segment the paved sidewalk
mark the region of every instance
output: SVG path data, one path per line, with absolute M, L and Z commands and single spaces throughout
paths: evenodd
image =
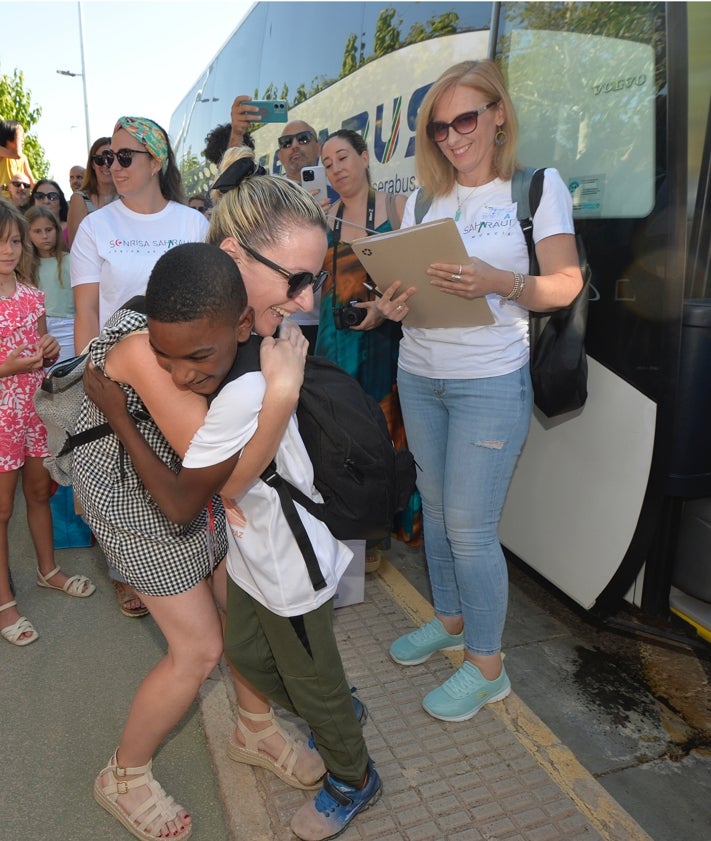
M 450 675 L 457 662 L 438 653 L 421 666 L 406 668 L 392 663 L 387 652 L 392 639 L 431 618 L 431 607 L 396 568 L 385 562 L 379 574 L 367 576 L 365 602 L 336 611 L 336 630 L 347 673 L 370 710 L 365 736 L 384 785 L 384 796 L 343 834 L 344 841 L 583 841 L 643 841 L 649 838 L 515 694 L 481 711 L 471 722 L 448 724 L 431 719 L 420 707 L 421 696 Z M 57 561 L 69 571 L 88 574 L 97 583 L 97 592 L 86 600 L 35 587 L 33 554 L 20 497 L 10 528 L 11 561 L 20 607 L 40 631 L 40 640 L 22 649 L 0 640 L 0 752 L 1 841 L 127 841 L 131 836 L 94 802 L 91 792 L 94 777 L 115 748 L 132 696 L 143 676 L 165 651 L 165 641 L 150 617 L 138 620 L 121 617 L 99 548 L 57 551 Z M 225 749 L 233 724 L 234 699 L 229 674 L 224 666 L 215 670 L 187 715 L 158 752 L 155 762 L 156 779 L 194 815 L 194 841 L 295 841 L 288 827 L 291 816 L 311 794 L 291 789 L 267 771 L 233 763 Z M 518 673 L 513 654 L 508 667 L 514 688 L 526 675 Z M 287 725 L 306 739 L 304 725 L 287 719 Z
M 371 713 L 364 734 L 383 781 L 384 795 L 376 805 L 358 817 L 341 838 L 386 841 L 566 841 L 642 841 L 649 838 L 514 693 L 502 703 L 487 706 L 472 721 L 452 725 L 432 719 L 421 708 L 420 699 L 431 688 L 444 681 L 461 660 L 439 654 L 420 666 L 405 668 L 394 664 L 387 654 L 391 640 L 429 619 L 432 609 L 393 566 L 386 562 L 377 575 L 367 576 L 365 603 L 336 611 L 336 631 L 346 671 Z M 224 748 L 230 732 L 234 700 L 226 672 L 217 672 L 201 691 L 201 713 L 232 839 L 243 841 L 293 841 L 289 818 L 311 794 L 289 788 L 267 771 L 240 767 L 228 759 Z M 308 733 L 291 720 L 290 724 L 305 739 Z
M 27 647 L 17 647 L 0 640 L 0 841 L 128 841 L 132 836 L 92 799 L 93 780 L 116 748 L 132 697 L 140 681 L 165 652 L 165 641 L 151 617 L 132 619 L 121 616 L 102 554 L 97 547 L 56 551 L 56 560 L 67 572 L 86 574 L 97 584 L 97 591 L 85 600 L 35 586 L 35 555 L 27 531 L 23 499 L 19 493 L 10 528 L 11 565 L 20 609 L 37 628 L 41 638 Z M 196 841 L 230 841 L 203 731 L 197 702 L 193 704 L 182 722 L 160 748 L 154 762 L 155 777 L 194 816 Z

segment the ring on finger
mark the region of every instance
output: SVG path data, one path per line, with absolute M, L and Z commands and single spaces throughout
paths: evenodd
M 399 305 L 396 307 L 396 311 L 399 312 L 403 310 L 403 305 Z
M 451 280 L 454 280 L 458 281 L 462 279 L 462 278 L 461 274 L 457 273 L 451 275 Z

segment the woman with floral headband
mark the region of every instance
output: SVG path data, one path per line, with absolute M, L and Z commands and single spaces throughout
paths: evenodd
M 144 292 L 150 272 L 161 254 L 178 243 L 204 241 L 208 225 L 207 220 L 185 205 L 181 178 L 167 134 L 157 123 L 143 117 L 122 117 L 116 122 L 109 149 L 103 152 L 120 199 L 89 215 L 82 222 L 72 244 L 72 285 L 76 302 L 75 345 L 77 354 L 97 335 L 110 315 L 133 296 Z
M 88 215 L 80 224 L 71 247 L 71 276 L 76 312 L 74 334 L 75 351 L 79 353 L 97 336 L 110 316 L 135 295 L 143 294 L 151 271 L 160 256 L 177 243 L 203 241 L 208 227 L 208 220 L 185 205 L 181 179 L 167 134 L 157 123 L 143 117 L 120 117 L 115 126 L 110 146 L 102 152 L 120 198 Z M 138 617 L 146 615 L 147 611 L 142 601 L 114 570 L 110 569 L 121 611 L 125 616 Z

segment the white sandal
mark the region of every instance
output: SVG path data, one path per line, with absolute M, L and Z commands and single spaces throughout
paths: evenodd
M 115 752 L 107 767 L 101 771 L 94 784 L 94 796 L 96 801 L 111 814 L 132 834 L 143 841 L 153 841 L 165 837 L 149 833 L 146 828 L 152 825 L 158 825 L 158 832 L 167 823 L 178 819 L 179 814 L 186 811 L 168 795 L 154 778 L 151 771 L 152 760 L 140 767 L 122 767 L 117 764 L 117 757 Z M 125 794 L 130 790 L 142 786 L 147 786 L 151 794 L 130 813 L 121 808 L 118 802 L 119 796 Z M 192 829 L 192 822 L 176 834 L 169 837 L 182 841 L 190 836 Z M 102 784 L 102 777 L 109 772 L 112 779 L 109 784 Z M 127 780 L 127 776 L 134 777 Z
M 48 583 L 51 578 L 61 571 L 59 566 L 56 567 L 44 577 L 38 568 L 37 571 L 37 585 L 44 588 L 53 589 L 62 591 L 71 596 L 82 598 L 90 597 L 96 589 L 95 585 L 85 576 L 79 575 L 70 576 L 62 588 Z
M 21 616 L 13 625 L 0 629 L 0 634 L 9 642 L 17 646 L 24 646 L 33 642 L 38 639 L 39 635 L 30 622 L 25 616 Z M 0 606 L 0 612 L 1 612 L 17 605 L 16 601 L 14 600 Z M 24 633 L 30 633 L 30 637 L 21 638 Z
M 249 713 L 240 708 L 238 713 L 237 728 L 245 740 L 244 747 L 231 739 L 227 749 L 228 756 L 235 761 L 269 769 L 290 786 L 304 790 L 315 790 L 321 787 L 321 781 L 326 771 L 323 761 L 317 751 L 295 741 L 282 729 L 271 708 L 268 713 Z M 286 742 L 280 756 L 276 760 L 264 750 L 259 749 L 259 743 L 278 732 Z M 271 721 L 271 725 L 259 731 L 252 731 L 243 724 L 242 718 L 257 722 Z M 304 767 L 299 769 L 299 776 L 295 772 L 295 766 L 300 757 L 305 760 Z

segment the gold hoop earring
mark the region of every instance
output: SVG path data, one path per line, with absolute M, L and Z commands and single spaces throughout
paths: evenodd
M 495 135 L 494 141 L 495 145 L 499 147 L 505 145 L 508 139 L 507 133 L 503 130 L 503 126 L 499 126 Z

